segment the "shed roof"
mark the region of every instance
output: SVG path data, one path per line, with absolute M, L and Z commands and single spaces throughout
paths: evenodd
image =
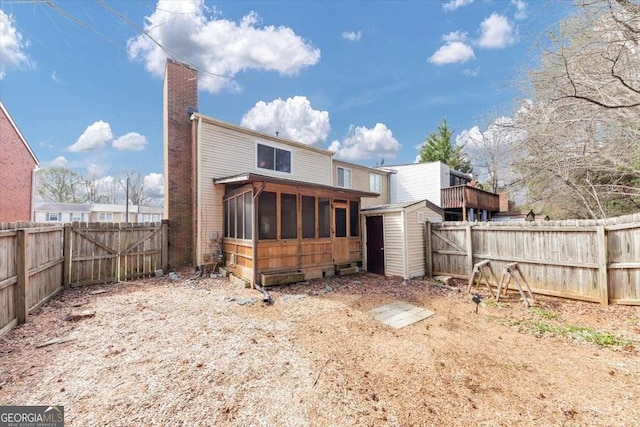
M 529 210 L 521 210 L 519 211 L 507 211 L 499 212 L 493 215 L 494 218 L 497 217 L 523 218 L 528 216 L 531 215 L 535 218 L 535 215 L 533 211 Z
M 441 215 L 443 214 L 443 210 L 439 207 L 433 203 L 426 199 L 423 200 L 415 201 L 382 205 L 366 207 L 361 209 L 362 212 L 395 212 L 399 211 L 404 210 L 413 206 L 422 204 L 433 211 Z
M 360 191 L 351 189 L 301 181 L 264 175 L 252 173 L 243 173 L 241 174 L 213 179 L 214 184 L 242 184 L 256 182 L 267 182 L 293 186 L 331 190 L 331 191 L 346 194 L 362 197 L 376 197 L 380 195 L 377 193 Z

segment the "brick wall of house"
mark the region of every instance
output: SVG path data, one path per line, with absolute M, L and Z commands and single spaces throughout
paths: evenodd
M 197 71 L 183 64 L 168 59 L 165 72 L 164 93 L 164 149 L 165 165 L 164 169 L 165 183 L 165 217 L 169 219 L 169 263 L 172 269 L 194 264 L 195 233 L 196 229 L 195 189 L 196 181 L 195 154 L 195 145 L 192 140 L 192 124 L 189 111 L 190 107 L 197 109 L 198 103 L 198 75 Z
M 30 221 L 32 209 L 32 188 L 33 170 L 36 166 L 36 162 L 3 110 L 0 107 L 0 222 Z

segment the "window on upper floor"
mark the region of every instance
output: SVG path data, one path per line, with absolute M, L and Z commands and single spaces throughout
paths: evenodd
M 258 143 L 257 147 L 256 164 L 257 168 L 271 170 L 286 173 L 291 173 L 291 151 L 266 145 Z
M 62 221 L 62 217 L 61 213 L 57 212 L 47 212 L 46 215 L 46 221 L 53 221 L 57 222 L 58 221 Z
M 352 173 L 351 169 L 344 168 L 340 167 L 337 167 L 337 186 L 344 188 L 352 188 Z
M 382 179 L 381 175 L 370 173 L 370 191 L 372 192 L 381 193 L 381 183 Z

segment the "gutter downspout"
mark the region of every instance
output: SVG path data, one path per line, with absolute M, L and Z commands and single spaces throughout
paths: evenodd
M 201 241 L 199 237 L 201 232 L 201 224 L 198 220 L 199 214 L 200 190 L 201 186 L 200 181 L 200 172 L 198 154 L 202 118 L 199 115 L 195 121 L 196 116 L 193 113 L 189 118 L 191 122 L 191 139 L 192 157 L 191 161 L 192 165 L 192 231 L 193 235 L 192 238 L 195 245 L 192 250 L 191 258 L 196 268 L 205 269 L 199 264 L 201 255 L 200 251 L 201 245 Z

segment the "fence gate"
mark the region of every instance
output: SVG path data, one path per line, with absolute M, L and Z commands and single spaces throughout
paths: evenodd
M 71 242 L 70 249 L 71 265 L 67 284 L 73 287 L 92 284 L 107 283 L 125 280 L 130 280 L 152 275 L 156 270 L 163 269 L 163 240 L 165 223 L 126 224 L 114 223 L 73 223 L 65 233 Z
M 431 228 L 430 242 L 431 252 L 432 275 L 450 275 L 452 274 L 467 277 L 471 272 L 473 268 L 473 257 L 470 252 L 471 247 L 470 234 L 470 229 L 468 226 L 450 227 L 444 228 L 434 224 Z

